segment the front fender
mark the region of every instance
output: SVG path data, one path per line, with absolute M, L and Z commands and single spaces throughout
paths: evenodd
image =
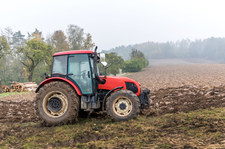
M 40 88 L 44 86 L 44 85 L 54 81 L 62 81 L 67 83 L 71 85 L 75 90 L 78 95 L 81 96 L 81 92 L 79 88 L 72 82 L 69 80 L 65 78 L 59 77 L 52 77 L 50 78 L 49 78 L 40 83 L 38 87 L 35 92 L 36 94 L 40 89 Z

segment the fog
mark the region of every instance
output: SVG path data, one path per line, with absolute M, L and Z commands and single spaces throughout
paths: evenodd
M 61 29 L 65 31 L 69 24 L 74 24 L 84 28 L 84 30 L 92 35 L 94 43 L 99 46 L 99 49 L 106 50 L 122 45 L 126 45 L 151 41 L 158 42 L 175 41 L 187 38 L 193 40 L 198 39 L 202 39 L 210 37 L 225 37 L 225 32 L 224 28 L 225 24 L 225 11 L 224 6 L 225 2 L 221 0 L 172 0 L 168 1 L 162 0 L 113 0 L 109 1 L 99 0 L 92 1 L 92 0 L 39 0 L 32 1 L 28 0 L 9 0 L 5 1 L 1 1 L 0 18 L 0 30 L 10 26 L 15 31 L 21 30 L 25 34 L 28 32 L 33 32 L 37 28 L 44 33 L 45 36 L 57 30 Z

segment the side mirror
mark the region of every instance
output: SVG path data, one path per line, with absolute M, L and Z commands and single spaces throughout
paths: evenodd
M 107 66 L 107 62 L 105 60 L 105 53 L 100 53 L 100 61 L 105 68 Z
M 103 61 L 105 62 L 101 62 L 101 63 L 105 68 L 107 66 L 107 62 Z

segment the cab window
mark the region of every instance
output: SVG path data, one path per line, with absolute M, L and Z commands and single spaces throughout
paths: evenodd
M 66 75 L 67 73 L 67 57 L 66 55 L 62 55 L 60 56 L 55 56 L 53 62 L 52 74 L 59 74 Z

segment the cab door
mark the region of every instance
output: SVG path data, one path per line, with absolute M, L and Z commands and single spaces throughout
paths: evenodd
M 82 93 L 82 95 L 86 95 L 93 94 L 92 76 L 91 73 L 92 75 L 91 69 L 90 62 L 88 54 L 78 54 L 74 55 L 69 55 L 68 60 L 68 75 L 76 84 L 80 89 Z

